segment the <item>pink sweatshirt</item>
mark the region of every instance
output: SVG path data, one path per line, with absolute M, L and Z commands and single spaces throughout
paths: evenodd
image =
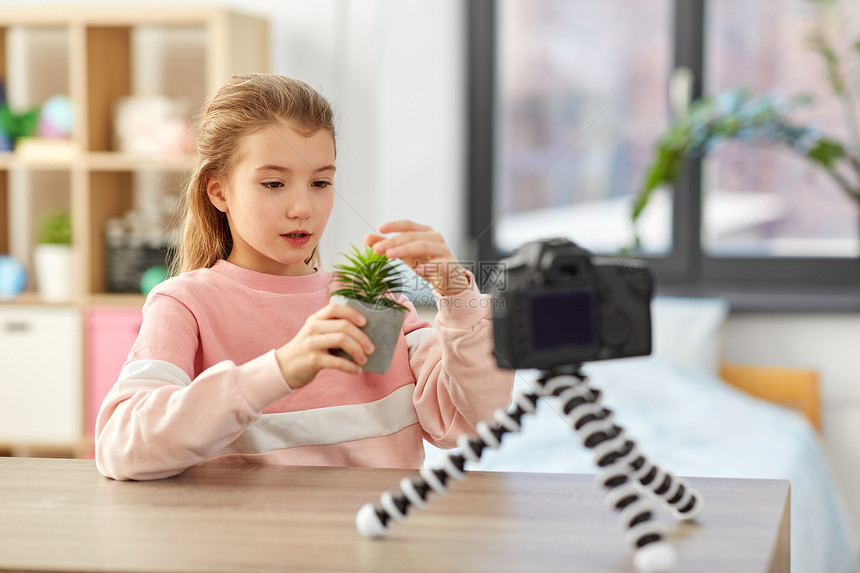
M 293 338 L 309 315 L 324 307 L 334 286 L 331 273 L 320 271 L 310 275 L 283 277 L 249 271 L 222 260 L 211 268 L 194 271 L 166 281 L 151 292 L 144 306 L 141 331 L 118 380 L 103 402 L 96 424 L 96 463 L 102 474 L 117 479 L 157 479 L 174 475 L 210 459 L 223 462 L 420 468 L 424 457 L 422 438 L 440 447 L 453 447 L 459 434 L 474 432 L 474 425 L 510 403 L 514 372 L 498 369 L 492 356 L 491 306 L 474 285 L 460 294 L 440 298 L 436 329 L 420 319 L 411 304 L 391 366 L 385 375 L 366 373 L 353 375 L 330 369 L 322 370 L 309 385 L 293 391 L 283 378 L 273 351 Z

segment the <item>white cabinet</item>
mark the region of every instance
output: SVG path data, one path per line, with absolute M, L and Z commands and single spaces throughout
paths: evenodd
M 80 313 L 76 308 L 40 306 L 0 306 L 0 443 L 69 446 L 75 446 L 81 439 L 83 405 L 82 400 L 82 322 Z

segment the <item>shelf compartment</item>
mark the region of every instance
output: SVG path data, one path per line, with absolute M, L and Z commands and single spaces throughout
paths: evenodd
M 7 96 L 11 106 L 16 109 L 24 109 L 42 105 L 49 97 L 61 94 L 70 95 L 71 41 L 71 32 L 66 26 L 11 25 L 4 28 L 0 37 L 5 55 L 3 74 L 6 82 Z M 9 53 L 15 53 L 15 58 L 8 57 Z
M 86 230 L 85 247 L 90 263 L 85 291 L 91 293 L 106 293 L 106 269 L 104 229 L 108 220 L 123 214 L 132 208 L 134 203 L 133 184 L 133 173 L 126 171 L 94 171 L 89 174 L 89 191 L 85 226 Z
M 7 32 L 8 28 L 5 26 L 0 26 L 0 76 L 5 82 L 8 78 L 8 72 L 6 63 L 7 61 Z
M 86 71 L 87 142 L 86 147 L 89 151 L 108 151 L 112 149 L 112 132 L 113 126 L 112 111 L 115 103 L 119 98 L 130 95 L 132 91 L 131 78 L 131 27 L 111 27 L 91 26 L 86 28 Z
M 3 225 L 0 228 L 0 254 L 7 254 L 10 252 L 9 205 L 8 171 L 0 171 L 0 223 Z
M 2 178 L 6 183 L 5 215 L 3 228 L 9 230 L 2 233 L 6 235 L 7 247 L 6 251 L 20 261 L 28 268 L 27 292 L 35 291 L 36 281 L 33 270 L 33 253 L 37 240 L 39 222 L 43 215 L 51 211 L 71 209 L 71 174 L 70 170 L 40 169 L 9 169 Z M 75 225 L 73 212 L 73 234 Z

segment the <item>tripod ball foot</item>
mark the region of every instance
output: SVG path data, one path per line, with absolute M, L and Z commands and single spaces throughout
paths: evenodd
M 370 502 L 360 508 L 356 515 L 356 527 L 360 534 L 365 537 L 379 538 L 385 536 L 387 532 L 387 528 L 374 507 Z
M 674 570 L 677 561 L 675 549 L 666 541 L 651 543 L 643 547 L 636 550 L 633 559 L 634 568 L 640 573 L 669 573 Z

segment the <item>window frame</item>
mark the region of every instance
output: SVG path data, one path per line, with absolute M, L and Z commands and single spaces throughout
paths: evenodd
M 656 278 L 658 294 L 682 296 L 716 296 L 729 298 L 735 311 L 776 312 L 831 312 L 860 311 L 860 257 L 713 257 L 704 252 L 701 241 L 702 211 L 702 160 L 686 160 L 673 193 L 672 250 L 666 257 L 641 256 L 652 268 Z M 467 98 L 468 209 L 467 228 L 473 260 L 496 261 L 510 254 L 498 251 L 492 241 L 496 99 L 496 12 L 495 0 L 471 0 L 466 3 L 468 93 Z M 706 0 L 674 0 L 673 68 L 686 67 L 693 73 L 692 99 L 702 97 L 704 71 Z M 860 208 L 857 225 L 860 230 Z

